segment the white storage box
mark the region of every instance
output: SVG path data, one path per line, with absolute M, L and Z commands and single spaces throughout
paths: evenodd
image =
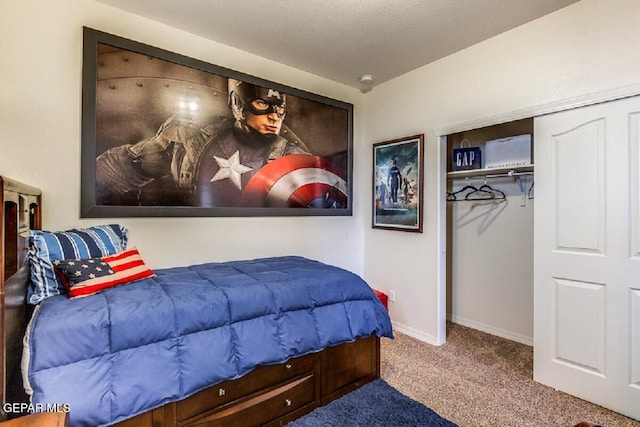
M 531 164 L 531 134 L 525 134 L 516 136 L 487 141 L 485 148 L 485 168 L 505 168 L 522 166 Z

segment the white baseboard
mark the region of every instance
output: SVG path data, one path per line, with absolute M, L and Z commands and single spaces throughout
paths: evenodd
M 444 343 L 439 343 L 436 337 L 429 334 L 424 333 L 424 332 L 407 326 L 394 321 L 392 321 L 393 330 L 404 334 L 410 336 L 414 338 L 432 345 L 438 346 Z
M 498 328 L 478 322 L 458 316 L 448 314 L 446 319 L 451 322 L 490 334 L 526 345 L 533 346 L 533 337 L 531 337 L 515 333 L 514 332 Z
M 457 316 L 448 315 L 447 320 L 454 323 L 490 334 L 526 345 L 533 346 L 533 337 L 517 334 L 510 331 L 498 328 Z M 415 329 L 394 321 L 392 321 L 393 330 L 409 336 L 432 345 L 438 346 L 444 344 L 444 343 L 438 341 L 436 337 L 419 330 Z

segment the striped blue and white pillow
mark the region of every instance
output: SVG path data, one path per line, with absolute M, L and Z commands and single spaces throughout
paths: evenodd
M 67 292 L 66 288 L 56 273 L 53 265 L 54 261 L 73 259 L 85 259 L 112 255 L 124 251 L 127 245 L 127 229 L 120 225 L 103 225 L 82 229 L 76 229 L 59 232 L 51 232 L 36 230 L 31 230 L 29 234 L 29 246 L 28 257 L 30 265 L 30 271 L 31 283 L 28 289 L 27 299 L 30 304 L 37 304 L 48 297 L 62 294 Z

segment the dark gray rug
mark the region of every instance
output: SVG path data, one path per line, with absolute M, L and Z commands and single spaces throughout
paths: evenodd
M 408 426 L 423 427 L 427 426 L 440 427 L 457 427 L 457 425 L 443 418 L 426 406 L 404 395 L 381 379 L 377 379 L 350 393 L 288 424 L 287 427 L 325 427 L 330 426 L 341 427 L 378 426 L 382 427 L 395 426 Z

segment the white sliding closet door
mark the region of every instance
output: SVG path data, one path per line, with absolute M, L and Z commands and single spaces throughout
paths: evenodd
M 534 231 L 534 380 L 636 419 L 640 419 L 640 179 L 639 175 L 640 97 L 635 97 L 556 113 L 535 119 L 535 163 L 536 167 Z

